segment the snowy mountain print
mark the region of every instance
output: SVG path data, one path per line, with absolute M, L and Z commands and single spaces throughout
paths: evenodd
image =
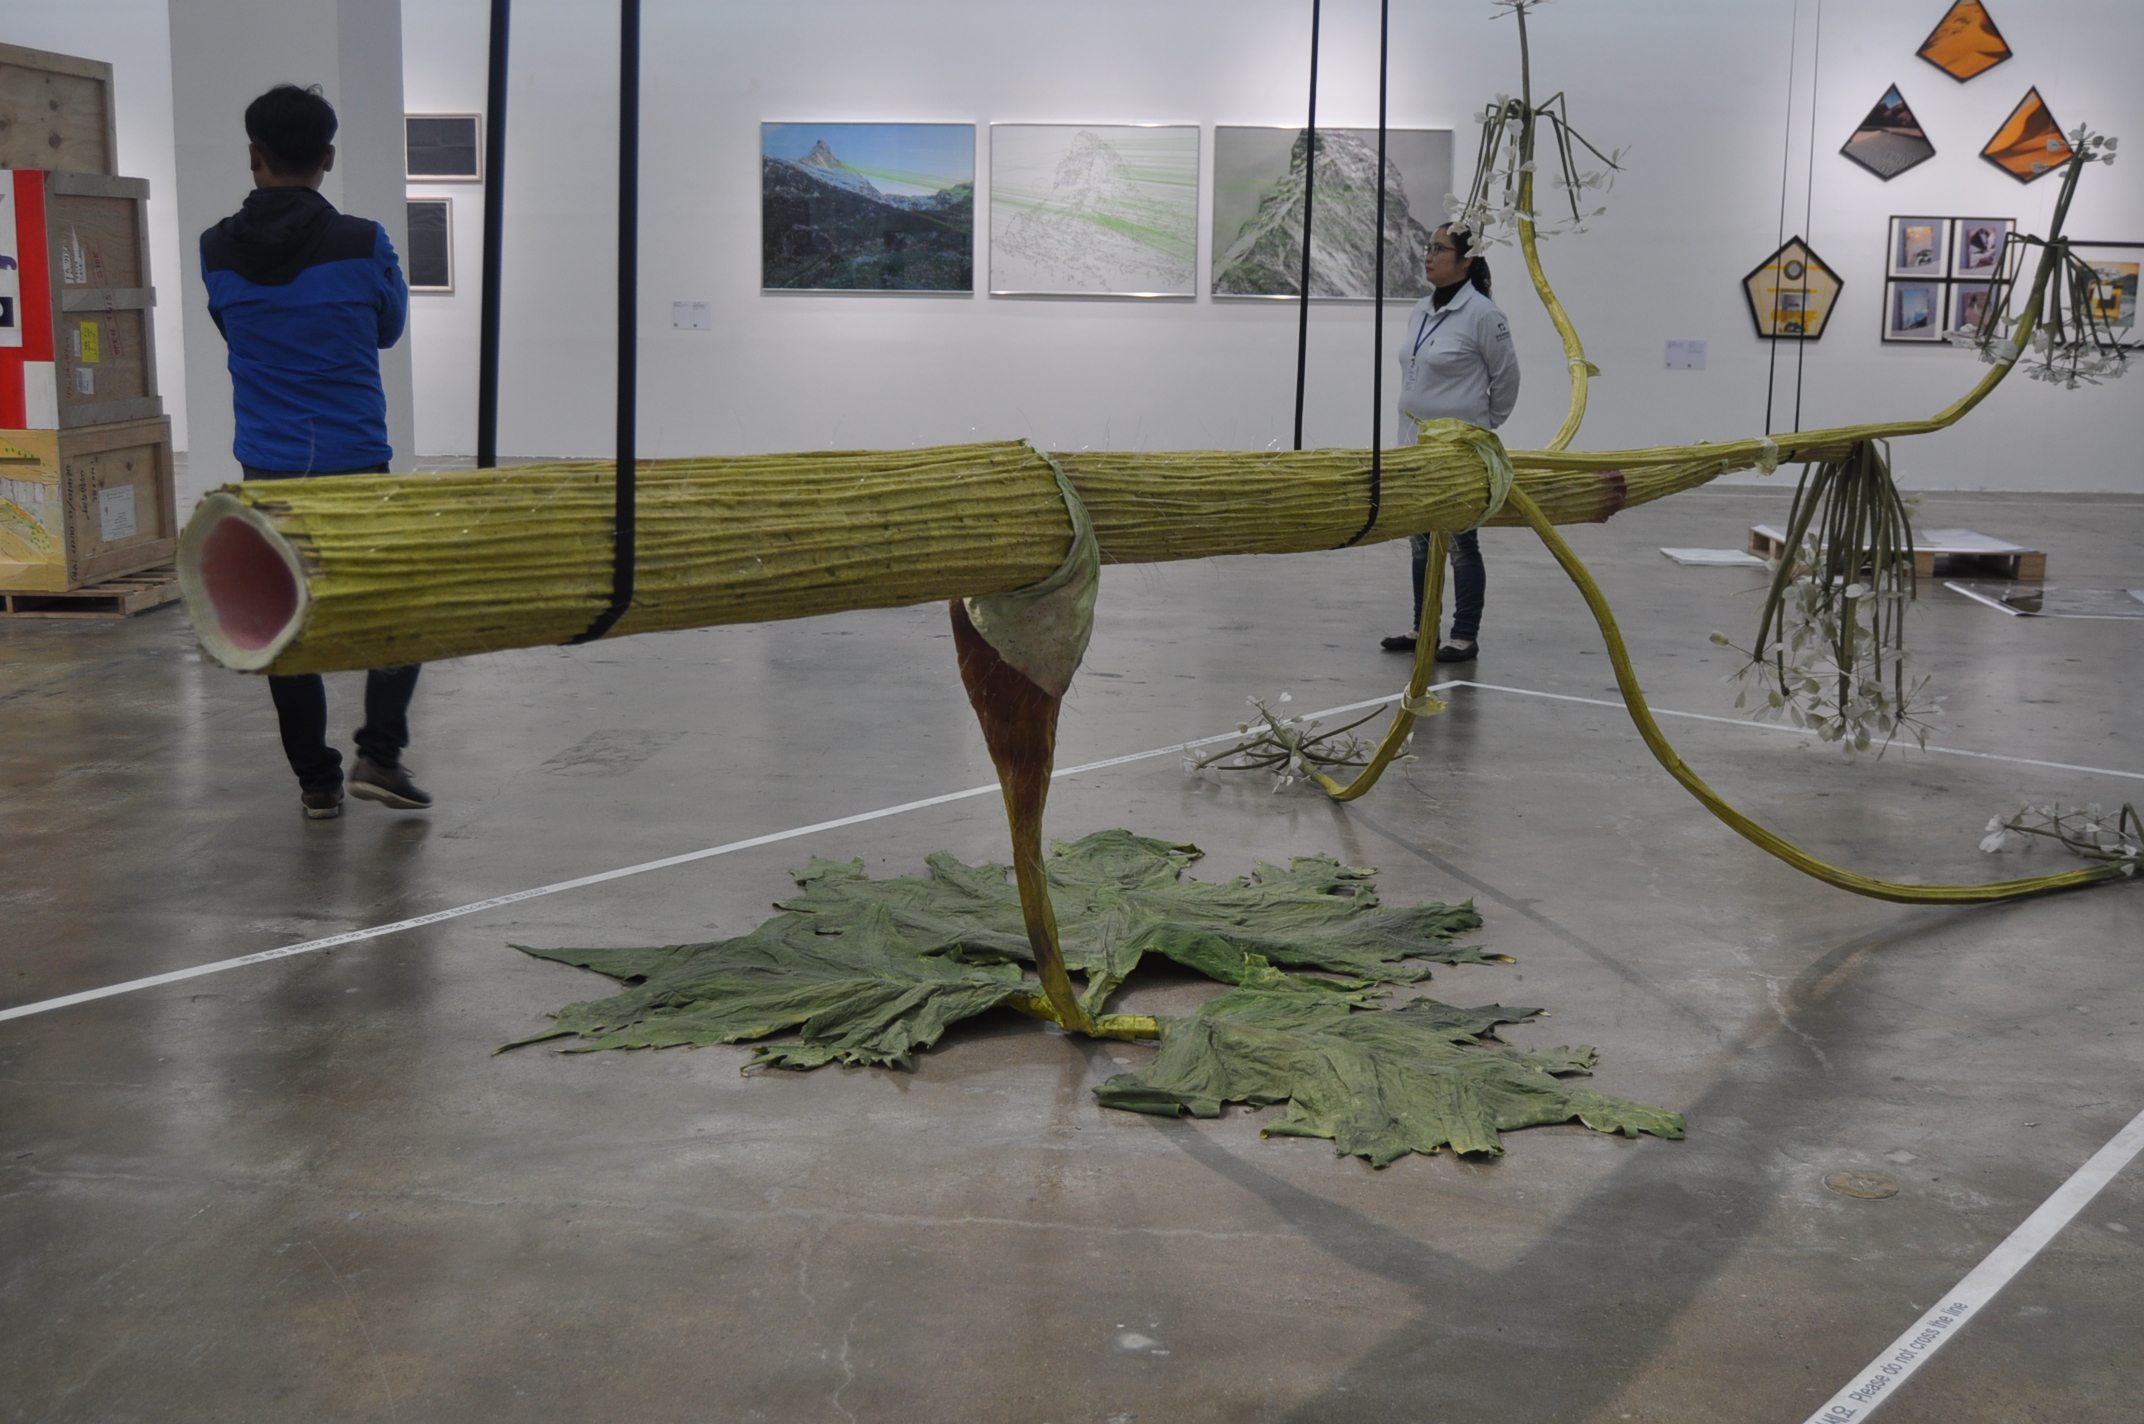
M 1199 138 L 1197 126 L 1018 125 L 993 125 L 991 140 L 991 292 L 1003 294 L 1078 294 L 1187 297 L 1194 296 Z
M 1306 164 L 1310 147 L 1303 131 L 1222 127 L 1217 130 L 1212 292 L 1217 296 L 1294 297 L 1299 291 Z M 1375 130 L 1319 130 L 1313 190 L 1311 296 L 1366 299 L 1375 295 L 1378 170 Z M 1388 130 L 1382 182 L 1385 204 L 1385 298 L 1413 301 L 1429 292 L 1422 270 L 1431 234 L 1443 220 L 1443 201 L 1451 183 L 1451 135 L 1449 130 Z

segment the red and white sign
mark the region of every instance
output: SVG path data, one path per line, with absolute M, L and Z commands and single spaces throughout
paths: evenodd
M 46 238 L 45 173 L 35 170 L 0 170 L 0 430 L 58 429 L 58 413 L 51 283 Z

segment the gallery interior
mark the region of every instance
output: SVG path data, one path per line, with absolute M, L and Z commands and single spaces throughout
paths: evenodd
M 0 0 L 0 1417 L 8 1420 L 1581 1421 L 2133 1420 L 2144 1309 L 2144 747 L 2135 707 L 2144 612 L 2144 410 L 2136 318 L 2143 253 L 2144 11 L 2112 1 L 1473 0 L 695 5 L 637 0 Z M 258 311 L 325 322 L 320 272 L 366 271 L 363 429 L 391 458 L 258 454 L 331 448 L 325 324 L 270 349 Z M 232 218 L 276 193 L 362 240 L 326 266 L 248 266 Z M 316 87 L 339 121 L 325 162 L 246 114 L 279 84 Z M 319 673 L 340 768 L 299 775 L 291 699 Z M 376 669 L 420 666 L 400 738 Z

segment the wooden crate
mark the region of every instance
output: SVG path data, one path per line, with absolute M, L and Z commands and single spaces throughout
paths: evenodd
M 120 577 L 73 591 L 32 593 L 0 591 L 0 618 L 89 618 L 110 619 L 130 617 L 179 600 L 181 593 L 174 566 L 167 565 Z
M 1934 578 L 1940 560 L 1946 573 L 1973 574 L 2016 581 L 2036 581 L 2045 577 L 2046 554 L 1965 530 L 1938 530 L 1915 534 L 1915 577 Z M 1749 551 L 1773 563 L 1786 556 L 1786 535 L 1778 529 L 1762 524 L 1750 528 Z
M 146 206 L 148 183 L 140 179 L 22 169 L 0 171 L 0 281 L 0 428 L 61 429 L 148 418 L 163 414 L 156 379 Z
M 107 63 L 0 43 L 0 167 L 57 170 L 107 175 L 116 171 L 116 134 L 112 96 L 112 66 Z
M 66 430 L 0 430 L 0 591 L 11 593 L 64 593 L 171 562 L 175 551 L 176 515 L 169 421 L 161 418 Z

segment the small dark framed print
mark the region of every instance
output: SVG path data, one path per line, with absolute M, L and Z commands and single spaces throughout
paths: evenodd
M 481 180 L 481 153 L 478 115 L 406 115 L 406 175 L 411 182 L 473 182 Z
M 411 292 L 452 292 L 453 286 L 451 200 L 444 198 L 407 200 L 408 250 L 406 257 L 407 282 Z

